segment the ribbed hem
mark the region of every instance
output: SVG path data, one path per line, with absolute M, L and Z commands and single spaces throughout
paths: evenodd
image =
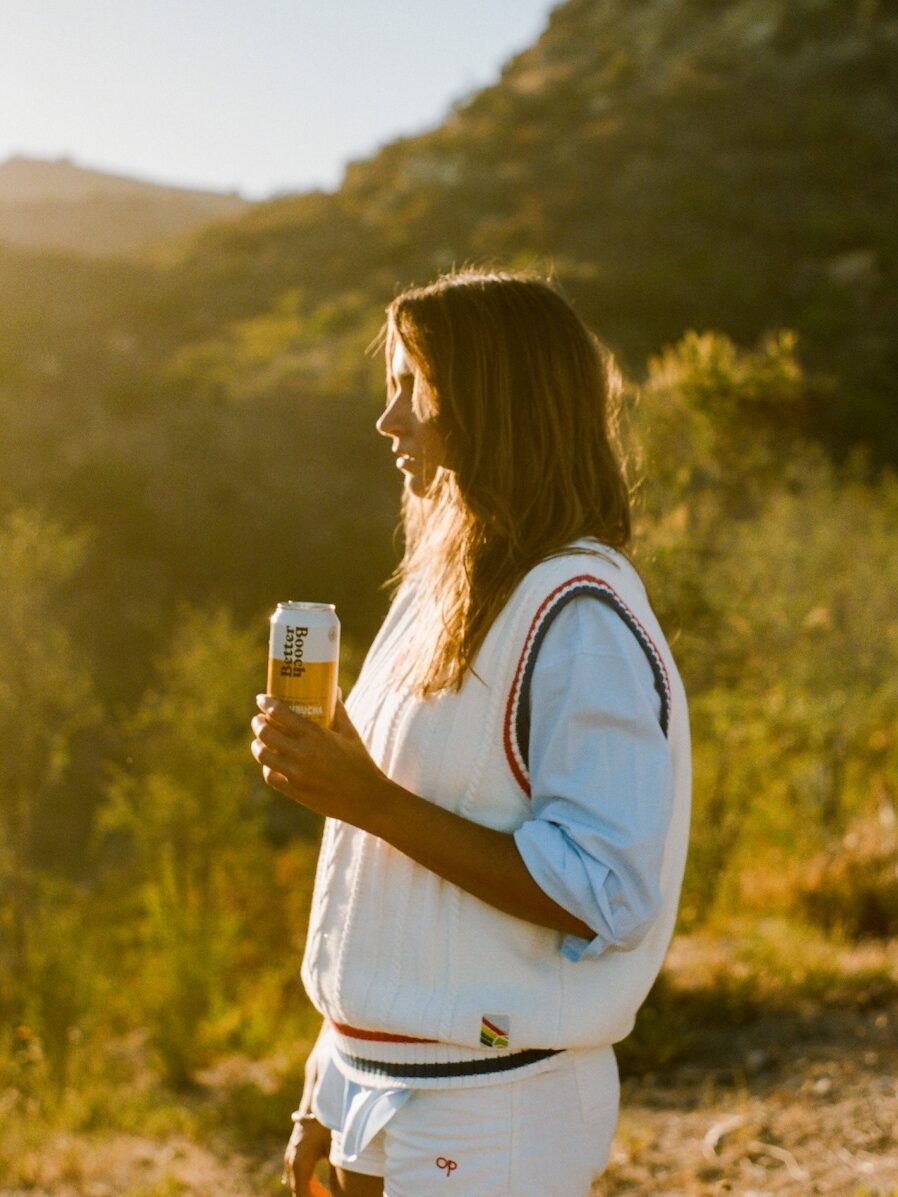
M 502 1083 L 548 1071 L 557 1066 L 565 1054 L 564 1049 L 526 1049 L 514 1051 L 485 1051 L 430 1041 L 395 1042 L 399 1037 L 381 1040 L 354 1038 L 342 1034 L 331 1024 L 331 1036 L 328 1049 L 334 1063 L 346 1079 L 369 1088 L 467 1088 Z
M 470 1059 L 444 1063 L 393 1063 L 356 1056 L 348 1056 L 338 1050 L 337 1057 L 343 1064 L 367 1075 L 374 1075 L 391 1080 L 447 1080 L 507 1073 L 538 1063 L 559 1054 L 559 1049 L 530 1049 L 492 1058 Z

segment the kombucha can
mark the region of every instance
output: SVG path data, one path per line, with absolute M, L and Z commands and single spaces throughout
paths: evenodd
M 324 727 L 331 726 L 336 704 L 340 638 L 340 625 L 333 605 L 305 602 L 291 601 L 280 603 L 271 617 L 268 668 L 267 693 L 289 704 L 294 711 L 309 718 Z

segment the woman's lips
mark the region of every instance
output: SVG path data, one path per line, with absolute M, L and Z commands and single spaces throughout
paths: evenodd
M 415 465 L 417 460 L 413 455 L 405 453 L 399 453 L 395 455 L 396 465 L 398 469 L 406 471 L 411 470 Z

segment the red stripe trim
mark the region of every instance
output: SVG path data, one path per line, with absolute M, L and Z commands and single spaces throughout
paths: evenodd
M 570 585 L 572 580 L 568 580 L 559 586 L 549 594 L 537 610 L 530 625 L 518 663 L 506 706 L 505 724 L 503 737 L 506 756 L 513 775 L 528 798 L 531 794 L 529 778 L 523 773 L 514 754 L 512 737 L 514 701 L 518 693 L 522 674 L 535 630 L 539 623 L 545 610 L 555 599 L 558 595 Z
M 573 585 L 584 583 L 591 583 L 610 592 L 631 617 L 655 652 L 669 693 L 670 689 L 668 673 L 664 659 L 651 637 L 631 609 L 608 582 L 593 575 L 584 574 L 573 577 L 556 587 L 544 600 L 534 616 L 527 634 L 507 700 L 503 741 L 506 757 L 514 777 L 526 795 L 531 796 L 530 781 L 521 768 L 513 747 L 514 707 L 522 676 L 531 647 L 533 638 L 547 608 L 565 591 Z
M 331 1020 L 331 1025 L 342 1035 L 360 1040 L 391 1043 L 421 1043 L 428 1044 L 440 1042 L 438 1040 L 417 1038 L 372 1031 L 357 1028 Z
M 508 1033 L 500 1028 L 491 1023 L 485 1016 L 482 1020 L 482 1024 L 498 1035 L 506 1037 Z

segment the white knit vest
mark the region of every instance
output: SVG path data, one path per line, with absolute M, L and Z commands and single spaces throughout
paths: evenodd
M 475 822 L 510 833 L 531 816 L 527 767 L 528 682 L 539 644 L 554 615 L 571 598 L 586 594 L 610 604 L 627 623 L 653 667 L 673 766 L 672 810 L 659 881 L 662 904 L 659 916 L 636 948 L 572 962 L 560 954 L 561 935 L 499 911 L 417 864 L 380 839 L 342 822 L 327 821 L 317 872 L 302 976 L 311 1001 L 334 1025 L 345 1073 L 372 1085 L 407 1072 L 422 1086 L 438 1084 L 462 1061 L 473 1071 L 526 1063 L 528 1050 L 608 1045 L 624 1037 L 659 970 L 672 933 L 687 848 L 690 795 L 689 732 L 685 696 L 672 656 L 635 570 L 619 553 L 586 539 L 564 555 L 546 560 L 528 573 L 494 623 L 459 693 L 442 692 L 422 702 L 395 680 L 413 606 L 409 589 L 399 594 L 373 644 L 346 707 L 377 765 L 401 786 Z M 502 1066 L 485 1062 L 508 1056 Z

